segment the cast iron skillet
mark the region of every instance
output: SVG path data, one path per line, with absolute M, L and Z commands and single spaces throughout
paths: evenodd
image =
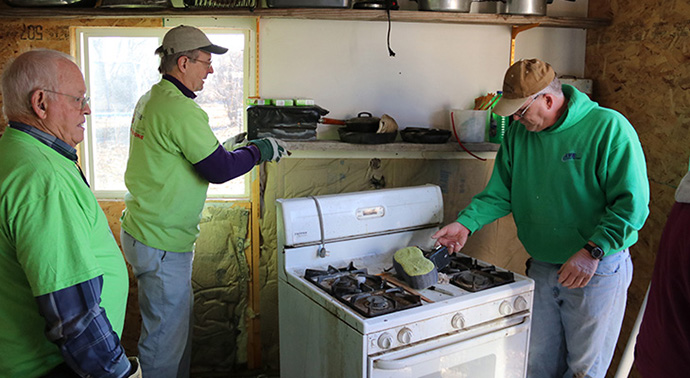
M 357 144 L 379 144 L 390 143 L 394 141 L 397 135 L 397 131 L 389 133 L 380 133 L 349 131 L 345 128 L 339 128 L 338 131 L 340 139 L 343 142 Z
M 430 129 L 415 127 L 408 127 L 400 131 L 401 137 L 403 141 L 413 143 L 443 144 L 449 140 L 451 134 L 450 130 Z
M 375 133 L 379 127 L 380 117 L 373 117 L 371 113 L 367 112 L 360 112 L 357 117 L 346 120 L 340 120 L 329 118 L 323 118 L 319 121 L 324 124 L 330 124 L 345 125 L 347 130 L 347 131 L 358 132 L 366 132 Z

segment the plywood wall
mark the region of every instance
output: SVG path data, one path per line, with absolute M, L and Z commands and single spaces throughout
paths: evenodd
M 22 53 L 35 48 L 47 48 L 70 53 L 71 43 L 70 27 L 94 26 L 143 27 L 149 27 L 162 26 L 162 19 L 149 18 L 145 19 L 129 18 L 127 19 L 6 19 L 0 19 L 0 68 L 4 68 L 8 61 Z M 4 130 L 5 124 L 4 119 L 0 124 L 0 133 Z M 0 4 L 0 11 L 8 6 Z M 3 102 L 0 94 L 0 107 Z
M 612 367 L 617 367 L 622 351 L 626 344 L 649 284 L 659 241 L 667 215 L 673 203 L 673 196 L 678 183 L 688 169 L 688 159 L 690 155 L 690 18 L 690 3 L 686 0 L 651 0 L 633 1 L 613 0 L 599 1 L 591 0 L 590 11 L 602 16 L 613 15 L 613 25 L 607 28 L 588 31 L 586 58 L 586 76 L 595 80 L 595 99 L 603 105 L 621 111 L 636 128 L 645 152 L 651 191 L 650 215 L 640 234 L 640 240 L 631 250 L 634 267 L 633 282 L 629 291 L 629 300 L 621 336 Z M 630 376 L 640 377 L 635 369 Z

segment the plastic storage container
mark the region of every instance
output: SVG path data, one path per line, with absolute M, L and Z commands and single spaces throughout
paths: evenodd
M 480 143 L 485 141 L 485 135 L 487 128 L 488 115 L 489 111 L 487 110 L 451 110 L 451 127 L 454 127 L 459 139 L 463 143 Z

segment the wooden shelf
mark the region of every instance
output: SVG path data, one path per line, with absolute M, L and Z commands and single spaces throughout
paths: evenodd
M 291 158 L 362 158 L 366 159 L 375 158 L 414 159 L 474 159 L 454 141 L 441 144 L 421 144 L 401 142 L 382 144 L 353 144 L 332 140 L 298 141 L 284 140 L 287 150 L 291 152 Z M 500 145 L 492 143 L 465 143 L 465 147 L 477 155 L 484 158 L 493 159 Z
M 5 18 L 51 18 L 74 19 L 107 18 L 142 18 L 175 17 L 250 17 L 300 19 L 367 21 L 387 21 L 386 11 L 380 10 L 331 9 L 310 9 L 304 8 L 292 9 L 218 9 L 156 8 L 99 8 L 55 7 L 53 8 L 0 8 L 0 19 Z M 609 26 L 612 20 L 607 19 L 571 17 L 557 17 L 462 13 L 399 10 L 391 12 L 391 21 L 400 22 L 466 24 L 499 25 L 521 25 L 538 24 L 545 27 L 574 28 L 597 28 Z

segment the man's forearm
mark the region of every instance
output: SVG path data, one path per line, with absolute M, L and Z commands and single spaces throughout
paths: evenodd
M 99 306 L 103 280 L 100 276 L 88 281 L 51 293 L 36 297 L 40 313 L 46 320 L 46 335 L 48 339 L 59 347 L 66 362 L 79 376 L 86 376 L 115 378 L 126 377 L 130 374 L 131 365 L 127 358 L 117 335 L 113 330 L 103 308 Z

